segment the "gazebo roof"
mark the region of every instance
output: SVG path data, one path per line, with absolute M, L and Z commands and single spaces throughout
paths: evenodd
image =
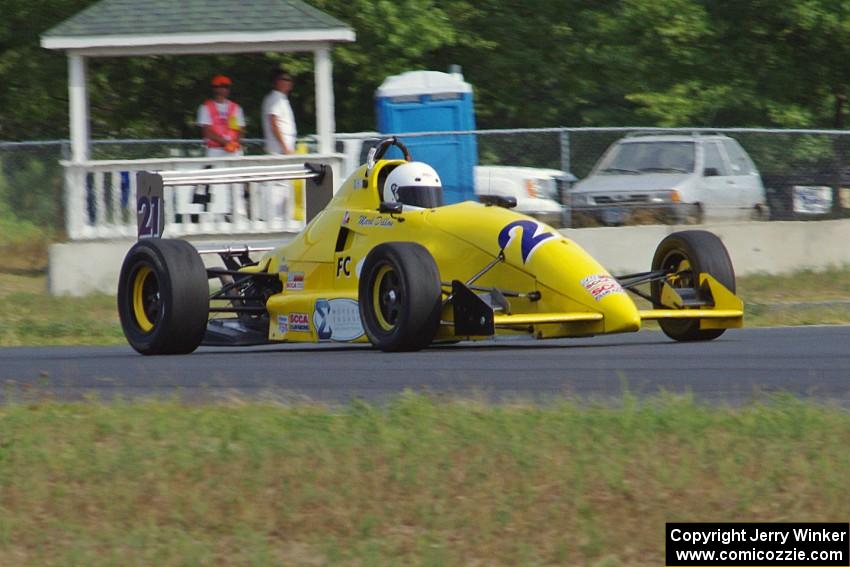
M 49 49 L 72 50 L 91 55 L 137 55 L 175 53 L 219 53 L 252 51 L 293 50 L 320 43 L 355 41 L 353 29 L 337 19 L 299 0 L 145 0 L 102 0 L 43 34 L 42 46 Z

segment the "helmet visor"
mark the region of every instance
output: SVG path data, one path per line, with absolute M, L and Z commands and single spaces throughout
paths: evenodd
M 398 201 L 404 204 L 424 208 L 435 208 L 443 205 L 443 194 L 442 187 L 434 186 L 406 186 L 404 187 L 399 187 L 396 192 Z

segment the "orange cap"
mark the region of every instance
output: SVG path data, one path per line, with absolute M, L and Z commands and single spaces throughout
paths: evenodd
M 232 80 L 226 76 L 222 75 L 214 75 L 211 81 L 211 86 L 215 87 L 218 86 L 232 86 Z

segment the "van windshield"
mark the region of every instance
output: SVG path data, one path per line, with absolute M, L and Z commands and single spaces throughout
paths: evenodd
M 607 175 L 655 173 L 690 173 L 694 171 L 695 153 L 695 144 L 691 142 L 671 142 L 648 141 L 644 142 L 625 142 L 616 144 L 605 156 L 597 167 L 596 173 Z

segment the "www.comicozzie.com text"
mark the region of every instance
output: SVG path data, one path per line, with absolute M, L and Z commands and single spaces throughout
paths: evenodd
M 793 533 L 796 542 L 841 542 L 846 541 L 847 532 L 824 529 L 820 530 L 814 530 L 810 528 L 787 530 L 765 530 L 757 528 L 749 529 L 745 528 L 735 529 L 718 529 L 707 531 L 690 531 L 677 528 L 670 532 L 671 541 L 683 541 L 693 543 L 721 543 L 726 545 L 732 542 L 743 542 L 750 541 L 787 543 L 789 536 Z

